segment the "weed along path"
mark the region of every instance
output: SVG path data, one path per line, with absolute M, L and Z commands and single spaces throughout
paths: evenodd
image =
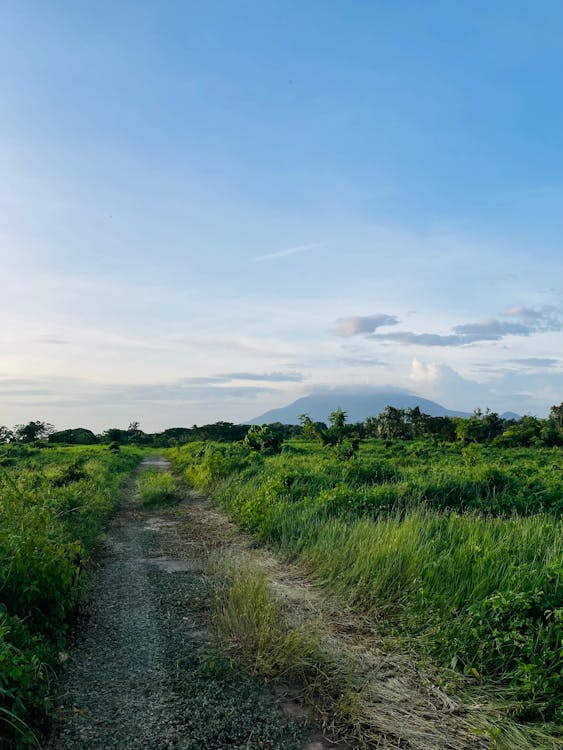
M 299 723 L 283 713 L 278 699 L 256 682 L 239 677 L 223 665 L 210 643 L 212 584 L 207 574 L 208 552 L 222 541 L 195 522 L 191 501 L 163 507 L 144 508 L 136 494 L 136 482 L 148 470 L 164 472 L 169 466 L 163 459 L 145 459 L 128 488 L 124 502 L 105 535 L 99 569 L 94 574 L 87 607 L 88 612 L 65 661 L 58 687 L 52 731 L 47 747 L 51 750 L 211 750 L 218 748 L 270 748 L 274 750 L 322 747 L 304 736 Z

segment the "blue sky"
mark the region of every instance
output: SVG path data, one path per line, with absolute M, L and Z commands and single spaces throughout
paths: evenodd
M 243 420 L 319 388 L 393 384 L 465 411 L 477 406 L 542 414 L 563 398 L 563 210 L 563 9 L 558 2 L 370 2 L 235 0 L 196 2 L 39 2 L 7 0 L 0 6 L 0 388 L 2 425 L 40 417 L 63 427 L 81 424 L 99 429 L 138 420 L 146 430 L 222 419 Z

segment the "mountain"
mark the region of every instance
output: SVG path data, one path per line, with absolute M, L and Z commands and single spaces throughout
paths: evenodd
M 500 415 L 502 419 L 507 420 L 519 420 L 521 419 L 521 415 L 511 411 L 506 411 Z
M 402 409 L 419 407 L 422 412 L 434 416 L 454 416 L 467 417 L 471 415 L 465 412 L 450 410 L 435 402 L 405 391 L 395 390 L 378 390 L 354 391 L 337 389 L 302 397 L 285 407 L 268 411 L 248 422 L 250 424 L 265 424 L 279 422 L 286 424 L 299 424 L 299 414 L 308 414 L 312 420 L 326 422 L 330 413 L 338 408 L 342 408 L 347 414 L 347 421 L 351 423 L 362 422 L 369 416 L 375 416 L 382 412 L 387 405 Z

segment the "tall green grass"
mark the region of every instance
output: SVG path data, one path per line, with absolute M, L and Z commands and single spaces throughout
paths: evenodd
M 237 664 L 243 667 L 246 673 L 255 676 L 280 679 L 301 684 L 315 685 L 329 668 L 314 636 L 303 629 L 289 627 L 282 614 L 279 604 L 272 598 L 265 574 L 248 566 L 242 568 L 226 561 L 218 569 L 223 584 L 216 590 L 213 621 L 216 631 L 223 643 L 236 654 Z
M 318 448 L 301 453 L 297 445 L 288 455 L 256 460 L 252 455 L 237 455 L 233 448 L 201 445 L 175 455 L 177 463 L 184 466 L 186 477 L 196 486 L 213 494 L 243 527 L 313 569 L 318 577 L 359 610 L 376 614 L 386 631 L 411 641 L 441 665 L 457 669 L 502 691 L 512 712 L 525 719 L 561 720 L 561 648 L 563 531 L 559 516 L 563 492 L 554 450 L 504 451 L 502 465 L 494 465 L 490 457 L 498 458 L 498 450 L 464 461 L 464 453 L 419 446 L 419 452 L 399 445 L 385 452 L 377 445 L 371 454 L 364 446 L 359 459 L 345 463 L 327 458 Z M 208 463 L 212 453 L 214 467 L 224 467 L 210 478 Z
M 149 469 L 145 469 L 140 475 L 137 481 L 138 492 L 143 506 L 150 506 L 175 502 L 178 498 L 178 491 L 176 478 L 169 472 Z
M 235 669 L 253 677 L 276 683 L 284 689 L 296 692 L 305 704 L 314 708 L 315 718 L 336 735 L 357 747 L 366 747 L 366 741 L 382 739 L 379 735 L 372 737 L 372 728 L 363 718 L 362 680 L 348 671 L 350 665 L 338 661 L 321 646 L 319 634 L 307 622 L 289 624 L 280 604 L 272 595 L 266 575 L 246 561 L 227 559 L 220 560 L 216 566 L 216 576 L 222 583 L 216 588 L 213 617 L 215 631 L 221 651 L 229 656 Z

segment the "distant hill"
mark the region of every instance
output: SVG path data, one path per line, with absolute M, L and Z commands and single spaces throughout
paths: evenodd
M 298 399 L 288 406 L 268 411 L 249 421 L 248 424 L 261 424 L 279 422 L 286 424 L 299 424 L 299 414 L 307 413 L 313 421 L 327 421 L 328 415 L 337 408 L 342 408 L 347 414 L 347 421 L 352 423 L 364 421 L 368 416 L 375 416 L 382 412 L 387 405 L 402 409 L 419 407 L 422 412 L 434 416 L 454 416 L 467 417 L 471 415 L 465 412 L 450 410 L 435 402 L 410 393 L 396 390 L 382 391 L 370 390 L 362 392 L 336 389 L 303 397 Z
M 514 412 L 510 411 L 506 411 L 500 415 L 502 419 L 507 420 L 520 420 L 521 416 L 518 414 Z

